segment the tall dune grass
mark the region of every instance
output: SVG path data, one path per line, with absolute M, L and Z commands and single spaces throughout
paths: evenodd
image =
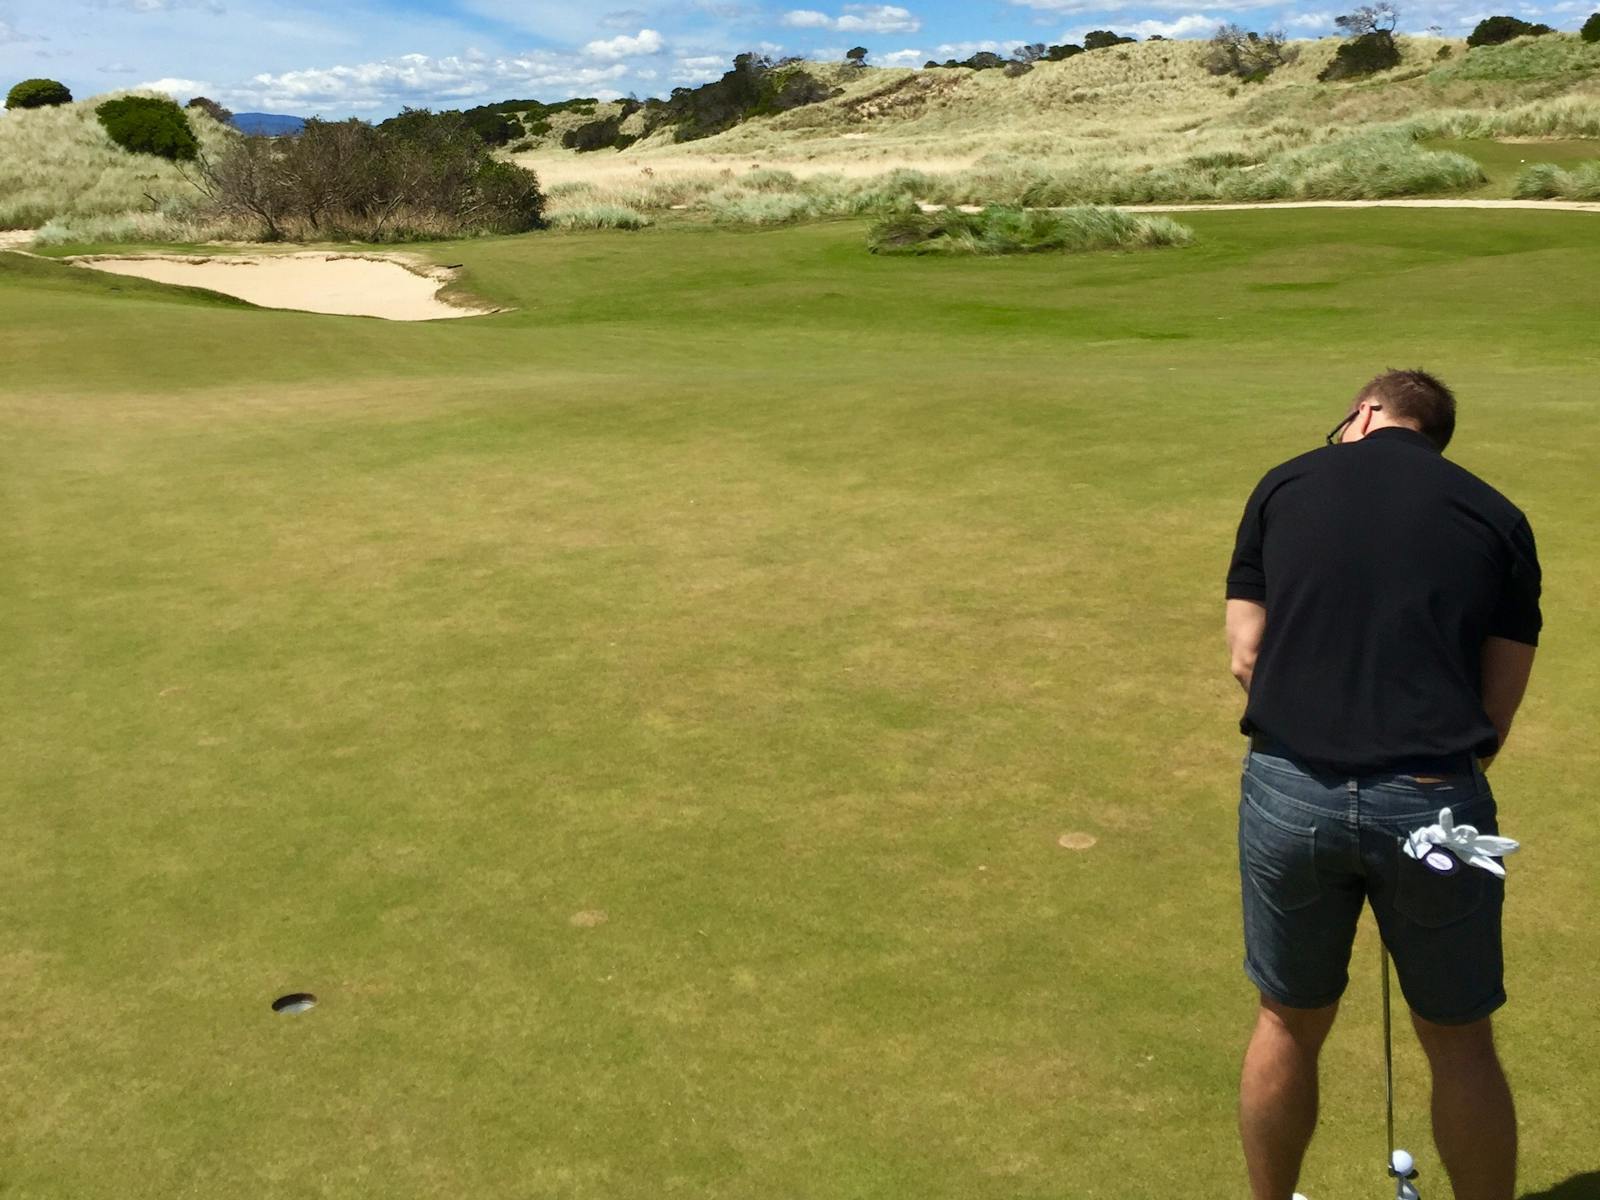
M 1060 252 L 1076 253 L 1105 250 L 1184 246 L 1193 240 L 1193 231 L 1171 218 L 1129 214 L 1113 208 L 1084 207 L 1045 212 L 991 206 L 975 214 L 952 209 L 930 214 L 916 213 L 892 216 L 874 225 L 868 236 L 868 249 L 878 255 L 997 255 Z
M 95 107 L 108 97 L 102 97 L 52 108 L 10 111 L 0 118 L 0 228 L 25 229 L 41 226 L 54 219 L 142 217 L 144 226 L 154 229 L 180 226 L 195 215 L 205 199 L 176 165 L 158 157 L 131 154 L 112 143 L 95 116 Z M 217 154 L 231 134 L 224 127 L 191 109 L 189 119 L 207 154 Z
M 1557 199 L 1569 201 L 1600 201 L 1600 160 L 1579 164 L 1570 171 L 1552 163 L 1538 163 L 1530 165 L 1520 172 L 1514 186 L 1514 194 L 1520 199 Z

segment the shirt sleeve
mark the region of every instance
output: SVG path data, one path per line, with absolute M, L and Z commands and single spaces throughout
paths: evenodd
M 1542 626 L 1541 598 L 1542 574 L 1533 533 L 1525 517 L 1510 533 L 1510 566 L 1502 584 L 1500 598 L 1490 621 L 1489 635 L 1537 646 Z
M 1267 488 L 1264 479 L 1249 498 L 1237 533 L 1235 547 L 1226 582 L 1226 598 L 1248 600 L 1264 604 L 1266 599 L 1266 583 L 1263 552 L 1265 526 L 1264 511 Z

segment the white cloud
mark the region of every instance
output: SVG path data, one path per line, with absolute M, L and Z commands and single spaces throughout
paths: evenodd
M 900 6 L 883 5 L 846 4 L 841 11 L 841 15 L 834 17 L 820 11 L 805 9 L 788 11 L 781 19 L 782 24 L 792 28 L 825 29 L 837 32 L 854 33 L 914 33 L 920 31 L 922 23 L 910 10 Z
M 1298 31 L 1315 32 L 1332 31 L 1334 14 L 1319 11 L 1294 14 L 1284 19 L 1283 24 L 1287 29 Z
M 718 55 L 680 57 L 676 59 L 669 77 L 674 84 L 697 84 L 711 81 L 718 78 L 728 70 L 728 60 Z
M 1152 19 L 1141 21 L 1118 31 L 1133 34 L 1141 38 L 1156 36 L 1168 38 L 1182 38 L 1213 34 L 1219 23 L 1217 16 L 1193 13 L 1168 22 Z
M 630 73 L 627 64 L 586 61 L 554 52 L 540 51 L 523 55 L 475 60 L 456 56 L 436 58 L 416 53 L 380 61 L 257 75 L 244 87 L 218 90 L 218 98 L 225 103 L 269 110 L 306 111 L 364 111 L 407 104 L 459 104 L 478 99 L 542 93 L 591 94 Z
M 206 92 L 210 85 L 203 81 L 170 77 L 137 84 L 134 90 L 161 92 L 171 96 L 175 99 L 188 99 Z
M 138 14 L 148 14 L 174 12 L 183 9 L 199 9 L 215 15 L 221 15 L 227 11 L 225 5 L 218 0 L 97 0 L 97 6 L 103 8 L 115 8 Z
M 1079 14 L 1103 14 L 1124 13 L 1131 9 L 1139 11 L 1174 12 L 1196 11 L 1207 12 L 1230 12 L 1280 6 L 1281 0 L 1008 0 L 1011 5 L 1049 12 Z
M 917 49 L 903 49 L 879 56 L 874 59 L 877 65 L 888 67 L 919 67 L 927 60 L 927 56 Z
M 929 57 L 943 61 L 953 58 L 963 59 L 981 51 L 1008 54 L 1019 44 L 1023 44 L 1022 39 L 1004 42 L 990 40 L 953 42 L 940 44 Z
M 594 57 L 610 61 L 614 61 L 637 55 L 649 56 L 661 53 L 664 48 L 664 40 L 659 32 L 649 29 L 642 29 L 637 36 L 620 35 L 610 39 L 591 41 L 584 48 L 585 53 Z

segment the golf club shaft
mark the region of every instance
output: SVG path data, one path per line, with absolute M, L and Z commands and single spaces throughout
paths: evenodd
M 1380 959 L 1382 975 L 1382 995 L 1386 1097 L 1386 1122 L 1388 1161 L 1392 1163 L 1395 1149 L 1393 1060 L 1390 974 L 1389 953 L 1380 936 Z

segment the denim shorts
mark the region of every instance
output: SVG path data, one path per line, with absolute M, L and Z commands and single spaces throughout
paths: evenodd
M 1408 1004 L 1422 1019 L 1441 1024 L 1464 1024 L 1487 1017 L 1505 1002 L 1501 926 L 1505 883 L 1482 869 L 1465 866 L 1444 876 L 1399 851 L 1409 831 L 1437 822 L 1440 808 L 1451 807 L 1456 824 L 1472 824 L 1485 834 L 1498 833 L 1495 800 L 1481 768 L 1467 762 L 1448 775 L 1390 774 L 1356 777 L 1327 775 L 1285 757 L 1252 750 L 1245 760 L 1241 791 L 1239 834 L 1247 974 L 1266 996 L 1290 1008 L 1320 1008 L 1338 1001 L 1347 986 L 1352 945 L 1363 903 L 1370 903 Z

